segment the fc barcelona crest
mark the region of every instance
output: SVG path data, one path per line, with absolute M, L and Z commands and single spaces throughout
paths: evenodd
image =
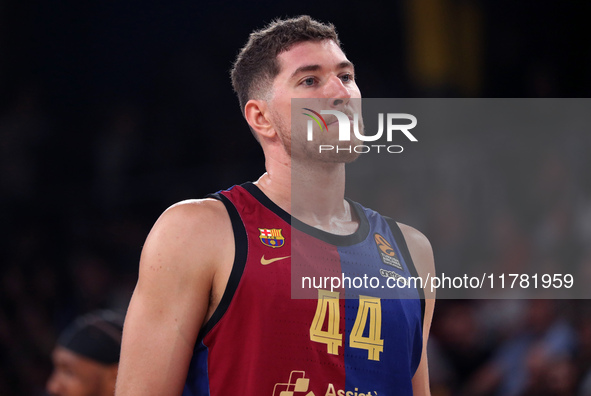
M 267 229 L 259 228 L 260 234 L 260 239 L 262 243 L 266 246 L 273 248 L 283 247 L 285 240 L 282 234 L 282 229 Z

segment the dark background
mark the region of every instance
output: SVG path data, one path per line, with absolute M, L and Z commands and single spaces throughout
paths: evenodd
M 591 54 L 588 4 L 582 2 L 427 0 L 388 2 L 293 3 L 220 1 L 212 4 L 184 1 L 10 1 L 0 2 L 0 394 L 40 395 L 51 368 L 49 356 L 58 333 L 76 316 L 96 308 L 125 309 L 136 280 L 140 248 L 154 220 L 170 204 L 257 178 L 264 170 L 263 156 L 242 118 L 228 76 L 233 59 L 251 31 L 278 17 L 306 14 L 336 24 L 347 55 L 356 64 L 358 83 L 365 97 L 588 97 L 591 90 Z M 436 311 L 430 352 L 433 395 L 486 394 L 555 395 L 584 394 L 591 353 L 591 323 L 583 301 L 441 301 Z M 483 215 L 498 219 L 475 245 L 469 217 L 471 209 L 454 205 L 454 184 L 447 185 L 440 199 L 428 199 L 420 225 L 434 245 L 436 260 L 470 260 L 462 253 L 474 246 L 486 246 L 486 254 L 511 264 L 553 256 L 590 264 L 591 188 L 568 175 L 585 173 L 590 162 L 572 161 L 568 144 L 551 153 L 530 152 L 508 153 L 531 167 L 528 194 L 519 194 L 525 176 L 508 168 L 500 171 L 503 189 L 517 191 L 500 212 Z M 397 194 L 395 213 L 413 209 L 412 197 Z M 444 170 L 445 158 L 436 157 L 426 168 Z M 524 199 L 543 196 L 532 210 Z M 485 152 L 488 146 L 475 140 L 472 150 Z M 590 144 L 586 139 L 570 145 Z

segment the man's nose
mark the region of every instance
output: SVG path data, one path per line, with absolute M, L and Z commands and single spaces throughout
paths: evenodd
M 59 396 L 60 388 L 61 388 L 58 377 L 54 371 L 49 378 L 46 385 L 46 390 L 50 395 L 55 396 Z
M 331 107 L 337 107 L 348 103 L 351 96 L 350 90 L 345 85 L 339 77 L 335 75 L 330 77 L 325 86 L 325 97 L 331 98 L 330 103 Z

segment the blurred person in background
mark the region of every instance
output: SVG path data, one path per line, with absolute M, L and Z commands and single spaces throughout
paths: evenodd
M 79 317 L 62 332 L 52 353 L 54 369 L 47 383 L 47 391 L 50 396 L 105 396 L 114 394 L 117 374 L 124 316 L 111 310 L 99 310 Z
M 521 329 L 501 343 L 489 361 L 473 375 L 466 385 L 466 395 L 487 395 L 510 396 L 541 395 L 560 395 L 569 394 L 576 386 L 576 372 L 572 363 L 572 357 L 576 346 L 575 329 L 563 314 L 563 310 L 556 300 L 535 299 L 529 300 Z

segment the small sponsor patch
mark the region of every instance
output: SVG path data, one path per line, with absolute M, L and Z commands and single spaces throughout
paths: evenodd
M 314 392 L 308 392 L 310 382 L 310 378 L 305 378 L 305 371 L 294 370 L 290 374 L 289 379 L 287 383 L 279 383 L 275 384 L 273 392 L 273 396 L 292 396 L 296 394 L 301 394 L 304 396 L 314 396 Z
M 402 279 L 406 279 L 405 277 L 393 271 L 386 270 L 384 269 L 380 269 L 380 274 L 382 277 L 389 278 L 394 278 L 395 280 Z

